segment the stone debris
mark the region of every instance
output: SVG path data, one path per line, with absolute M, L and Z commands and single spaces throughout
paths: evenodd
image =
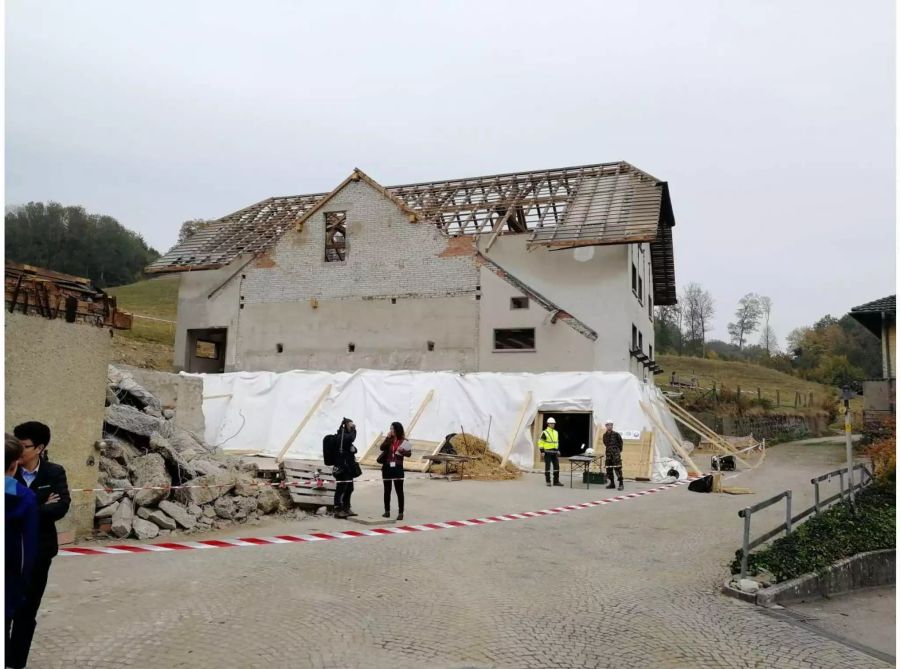
M 176 412 L 171 406 L 165 406 L 128 371 L 109 365 L 104 432 L 99 463 L 100 474 L 97 486 L 116 490 L 95 492 L 95 515 L 98 527 L 109 527 L 110 534 L 118 538 L 134 537 L 143 540 L 179 532 L 190 532 L 230 526 L 236 522 L 258 522 L 261 516 L 291 510 L 293 506 L 289 491 L 258 485 L 258 466 L 227 456 L 215 447 L 205 443 L 194 433 L 175 424 Z M 157 487 L 161 490 L 146 490 L 145 487 Z
M 123 538 L 128 537 L 132 530 L 134 517 L 133 504 L 131 500 L 126 497 L 121 500 L 118 507 L 112 516 L 111 533 L 114 537 Z

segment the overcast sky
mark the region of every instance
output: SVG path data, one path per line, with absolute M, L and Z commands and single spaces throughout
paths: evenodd
M 773 297 L 776 334 L 895 292 L 895 23 L 893 1 L 769 1 L 437 2 L 92 2 L 8 0 L 6 24 L 6 203 L 55 200 L 113 216 L 162 252 L 172 246 L 182 220 L 215 218 L 273 195 L 329 191 L 357 165 L 384 185 L 625 159 L 669 183 L 677 223 L 674 234 L 678 286 L 695 280 L 711 290 L 718 308 L 713 336 L 722 338 L 739 296 L 752 290 Z

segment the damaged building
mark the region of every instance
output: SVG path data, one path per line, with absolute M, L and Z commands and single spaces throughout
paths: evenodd
M 148 273 L 181 273 L 174 367 L 189 372 L 391 369 L 517 372 L 584 371 L 628 371 L 645 380 L 660 371 L 654 352 L 653 307 L 676 303 L 672 228 L 674 217 L 667 184 L 625 162 L 384 187 L 358 169 L 329 193 L 271 198 L 216 220 L 149 266 Z

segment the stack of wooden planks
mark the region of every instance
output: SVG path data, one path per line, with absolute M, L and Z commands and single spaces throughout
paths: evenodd
M 332 472 L 332 468 L 319 461 L 292 459 L 286 459 L 282 463 L 286 482 L 293 502 L 299 505 L 333 506 L 334 493 L 336 485 Z

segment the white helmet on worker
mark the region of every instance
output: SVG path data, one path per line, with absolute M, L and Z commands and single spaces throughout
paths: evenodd
M 612 418 L 608 418 L 605 422 L 605 425 L 613 425 L 614 423 L 614 422 Z
M 548 425 L 549 424 L 554 424 L 556 423 L 555 418 L 551 417 L 547 420 Z

